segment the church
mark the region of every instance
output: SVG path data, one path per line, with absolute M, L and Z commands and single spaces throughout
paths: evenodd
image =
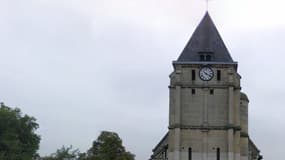
M 251 139 L 248 132 L 248 108 L 249 100 L 246 94 L 242 92 L 240 82 L 241 76 L 238 72 L 238 63 L 233 60 L 220 35 L 208 12 L 207 12 L 193 34 L 188 43 L 177 60 L 173 62 L 174 71 L 170 74 L 169 97 L 169 123 L 168 132 L 154 148 L 150 160 L 261 160 L 260 151 Z

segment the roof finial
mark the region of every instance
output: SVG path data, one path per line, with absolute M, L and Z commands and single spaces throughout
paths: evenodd
M 206 0 L 206 12 L 208 12 L 209 8 L 209 0 Z

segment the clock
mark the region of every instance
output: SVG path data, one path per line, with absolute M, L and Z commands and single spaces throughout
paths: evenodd
M 199 72 L 199 76 L 201 80 L 205 81 L 209 81 L 213 78 L 214 74 L 214 72 L 210 67 L 206 66 L 206 67 L 201 68 Z

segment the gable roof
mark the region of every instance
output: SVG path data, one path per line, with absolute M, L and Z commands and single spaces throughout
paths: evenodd
M 178 59 L 177 62 L 193 62 L 200 61 L 200 55 L 203 54 L 210 54 L 212 58 L 211 59 L 212 62 L 223 62 L 230 63 L 234 62 L 224 43 L 219 33 L 208 12 L 206 12 L 206 13 L 202 20 L 194 32 L 191 38 L 181 54 Z

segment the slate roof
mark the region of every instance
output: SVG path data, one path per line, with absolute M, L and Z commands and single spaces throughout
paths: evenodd
M 205 55 L 206 54 L 211 55 L 211 61 L 214 62 L 221 62 L 232 63 L 233 61 L 230 54 L 225 45 L 219 33 L 208 12 L 207 11 L 204 17 L 194 32 L 190 40 L 186 46 L 176 62 L 195 62 L 200 61 L 200 56 L 201 54 Z

